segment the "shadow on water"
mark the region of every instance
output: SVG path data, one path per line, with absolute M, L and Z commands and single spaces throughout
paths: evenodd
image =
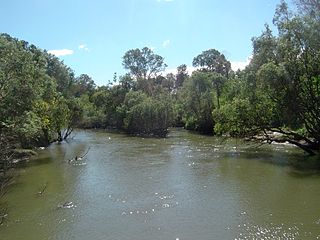
M 206 136 L 186 131 L 182 129 L 174 129 L 169 135 L 168 137 L 179 142 L 182 138 L 184 142 L 189 142 L 191 146 L 210 152 L 211 152 L 215 159 L 244 159 L 247 161 L 257 161 L 268 164 L 277 165 L 275 166 L 286 168 L 289 175 L 295 177 L 307 177 L 320 176 L 320 156 L 310 156 L 302 151 L 301 149 L 289 144 L 264 144 L 244 141 L 240 139 L 224 137 Z M 208 163 L 212 162 L 212 158 L 208 157 L 201 160 Z
M 318 156 L 306 156 L 304 159 L 294 158 L 290 161 L 290 165 L 292 168 L 290 175 L 297 177 L 303 177 L 320 176 L 320 157 Z
M 280 148 L 275 148 L 273 145 L 264 147 L 258 151 L 256 148 L 247 148 L 245 151 L 241 152 L 241 156 L 249 160 L 256 160 L 270 164 L 276 165 L 282 167 L 288 167 L 289 172 L 288 172 L 290 176 L 297 177 L 305 177 L 320 176 L 320 156 L 310 156 L 296 148 L 290 147 L 289 148 L 284 146 Z
M 49 157 L 34 157 L 27 161 L 22 161 L 16 164 L 15 168 L 18 169 L 23 169 L 25 168 L 34 166 L 47 164 L 51 163 L 52 159 Z

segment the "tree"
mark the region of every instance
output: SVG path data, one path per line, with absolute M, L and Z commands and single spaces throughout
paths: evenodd
M 26 140 L 32 138 L 37 138 L 38 130 L 37 124 L 38 118 L 33 111 L 33 103 L 42 96 L 46 79 L 45 70 L 45 59 L 30 51 L 26 42 L 11 38 L 9 35 L 1 35 L 0 38 L 0 117 L 0 123 L 13 128 L 9 131 L 14 132 L 17 142 L 24 146 L 29 145 Z
M 304 16 L 305 14 L 310 15 L 317 17 L 319 20 L 320 5 L 320 1 L 318 0 L 297 0 L 293 1 L 295 2 L 298 8 Z
M 25 41 L 12 38 L 6 34 L 0 34 L 0 123 L 8 127 L 13 136 L 15 136 L 15 146 L 26 147 L 31 147 L 39 145 L 46 145 L 56 140 L 64 140 L 71 132 L 73 128 L 80 119 L 82 112 L 79 106 L 73 98 L 72 87 L 74 83 L 73 71 L 56 57 L 41 50 Z M 80 81 L 88 86 L 94 83 L 83 75 L 78 78 L 86 81 Z
M 179 103 L 182 107 L 183 111 L 182 120 L 185 124 L 185 128 L 191 130 L 195 130 L 204 133 L 212 134 L 213 132 L 214 121 L 212 117 L 212 110 L 214 109 L 213 98 L 213 88 L 211 82 L 211 73 L 198 72 L 194 72 L 190 78 L 185 83 L 179 96 Z
M 311 154 L 320 153 L 320 47 L 319 43 L 320 35 L 320 29 L 319 12 L 315 6 L 311 12 L 310 5 L 319 3 L 315 1 L 300 1 L 299 8 L 305 9 L 298 14 L 291 12 L 288 8 L 287 4 L 283 1 L 278 5 L 273 22 L 278 29 L 278 36 L 274 36 L 268 26 L 261 36 L 253 39 L 253 57 L 251 62 L 245 70 L 238 74 L 239 82 L 236 78 L 233 82 L 239 84 L 240 90 L 236 90 L 234 86 L 228 84 L 228 98 L 224 101 L 220 110 L 216 109 L 213 113 L 216 121 L 215 130 L 219 132 L 228 132 L 235 135 L 255 137 L 259 133 L 264 134 L 258 138 L 270 142 L 283 142 L 287 141 L 298 146 Z
M 0 41 L 0 113 L 0 117 L 9 117 L 13 120 L 23 115 L 25 111 L 31 110 L 32 103 L 41 93 L 41 86 L 43 83 L 43 77 L 44 73 L 42 68 L 34 63 L 32 54 L 23 48 L 21 43 L 13 39 L 9 41 L 5 38 L 1 36 Z
M 223 86 L 229 76 L 231 69 L 231 64 L 230 62 L 226 60 L 225 56 L 218 51 L 214 49 L 210 49 L 210 50 L 203 51 L 200 55 L 196 56 L 193 60 L 193 66 L 196 67 L 201 67 L 200 71 L 202 71 L 212 73 L 211 78 L 212 84 L 216 91 L 217 105 L 218 108 L 220 108 L 220 97 L 222 89 Z
M 72 69 L 67 66 L 55 56 L 51 54 L 44 52 L 45 55 L 47 63 L 46 71 L 47 75 L 54 79 L 56 81 L 57 85 L 57 91 L 63 94 L 63 96 L 68 97 L 72 96 L 72 92 L 71 90 L 75 81 L 74 73 Z
M 135 83 L 131 76 L 129 75 L 131 74 L 125 74 L 125 75 L 120 77 L 119 80 L 119 82 L 122 88 L 123 88 L 127 91 L 128 91 L 134 88 L 135 87 Z
M 320 35 L 319 8 L 319 1 L 299 1 L 300 5 L 298 7 L 306 7 L 314 6 L 313 12 L 307 11 L 300 15 L 295 15 L 289 11 L 285 2 L 281 2 L 276 11 L 274 22 L 278 28 L 279 34 L 279 39 L 278 50 L 281 64 L 290 78 L 287 91 L 288 97 L 284 103 L 286 105 L 293 108 L 299 118 L 300 126 L 306 130 L 307 134 L 303 136 L 295 131 L 294 133 L 285 131 L 281 129 L 290 140 L 298 145 L 303 147 L 310 152 L 319 151 L 320 145 L 320 91 L 319 93 L 320 85 L 319 77 L 320 75 L 320 47 L 319 43 Z M 302 140 L 307 144 L 300 145 Z
M 175 84 L 175 88 L 177 89 L 182 87 L 184 82 L 189 76 L 187 72 L 187 68 L 186 64 L 183 64 L 177 67 L 176 81 Z
M 277 38 L 273 35 L 269 25 L 265 24 L 265 29 L 259 37 L 255 37 L 250 40 L 252 40 L 253 50 L 253 56 L 254 56 L 251 61 L 250 68 L 255 71 L 264 64 L 270 62 L 270 61 L 277 62 Z
M 209 76 L 212 82 L 213 88 L 214 88 L 216 92 L 217 106 L 218 110 L 220 107 L 220 99 L 222 92 L 223 87 L 225 83 L 228 80 L 223 75 L 215 73 L 210 73 Z
M 173 91 L 175 82 L 176 81 L 175 76 L 173 73 L 168 73 L 165 77 L 162 76 L 158 76 L 155 80 L 156 84 L 161 88 L 166 91 L 170 93 Z M 157 91 L 161 91 L 161 89 L 157 89 Z
M 169 96 L 163 97 L 165 96 L 152 97 L 148 96 L 144 93 L 140 91 L 130 91 L 126 96 L 124 103 L 124 108 L 126 116 L 124 120 L 124 126 L 126 131 L 133 134 L 137 134 L 150 135 L 164 137 L 166 136 L 168 127 L 170 126 L 172 119 L 172 105 Z
M 157 77 L 158 73 L 164 71 L 167 66 L 164 62 L 164 58 L 156 54 L 150 49 L 146 47 L 145 47 L 140 50 L 141 49 L 134 49 L 127 51 L 123 57 L 123 65 L 125 69 L 129 70 L 131 75 L 136 79 L 144 79 L 144 80 Z
M 201 72 L 202 71 L 209 72 L 214 72 L 222 75 L 228 78 L 229 75 L 231 70 L 231 63 L 226 59 L 224 55 L 219 52 L 220 51 L 213 49 L 208 50 L 204 51 L 193 59 L 193 66 L 196 67 L 200 67 Z
M 76 97 L 80 97 L 81 95 L 86 93 L 90 95 L 90 97 L 93 93 L 96 87 L 96 86 L 93 80 L 89 75 L 85 74 L 81 74 L 80 76 L 75 78 L 74 89 L 74 94 Z

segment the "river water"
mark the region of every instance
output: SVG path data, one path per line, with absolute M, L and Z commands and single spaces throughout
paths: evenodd
M 42 240 L 46 239 L 59 240 L 71 239 L 82 240 L 143 240 L 148 239 L 167 240 L 258 239 L 320 239 L 320 173 L 307 169 L 299 162 L 305 160 L 306 156 L 294 147 L 281 145 L 261 146 L 244 144 L 239 141 L 198 135 L 179 129 L 172 129 L 167 139 L 158 139 L 135 137 L 100 131 L 79 131 L 69 143 L 55 144 L 44 150 L 39 150 L 39 157 L 20 169 L 20 176 L 5 198 L 9 214 L 0 229 L 0 240 Z M 67 162 L 74 157 L 84 155 L 89 150 L 83 160 Z M 45 188 L 43 195 L 36 194 Z

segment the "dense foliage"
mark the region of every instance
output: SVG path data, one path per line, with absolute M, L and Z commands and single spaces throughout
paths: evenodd
M 89 93 L 94 90 L 93 81 L 83 74 L 79 78 L 75 78 L 72 70 L 56 57 L 24 41 L 13 38 L 6 34 L 0 34 L 0 150 L 1 154 L 0 159 L 0 170 L 4 171 L 9 168 L 12 162 L 13 150 L 16 148 L 26 148 L 38 146 L 45 146 L 55 141 L 62 141 L 70 135 L 76 123 L 81 119 L 83 111 L 80 99 L 76 97 L 84 91 Z
M 297 13 L 290 12 L 286 3 L 282 1 L 278 6 L 273 21 L 279 32 L 278 36 L 272 34 L 268 25 L 260 37 L 253 38 L 253 56 L 250 64 L 244 71 L 238 72 L 228 84 L 223 105 L 219 111 L 214 111 L 216 122 L 215 130 L 220 133 L 227 132 L 234 135 L 255 135 L 263 131 L 265 140 L 282 142 L 288 141 L 299 146 L 311 154 L 319 153 L 320 147 L 320 30 L 320 14 L 318 1 L 297 1 L 298 7 L 301 11 Z M 279 134 L 269 134 L 275 132 Z

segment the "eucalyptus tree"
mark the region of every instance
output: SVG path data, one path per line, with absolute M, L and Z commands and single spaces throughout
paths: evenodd
M 204 51 L 193 59 L 193 66 L 196 67 L 200 67 L 201 72 L 202 71 L 209 72 L 214 72 L 222 75 L 228 78 L 229 75 L 231 70 L 231 63 L 225 58 L 224 54 L 221 54 L 218 50 L 214 49 L 210 49 L 205 51 Z
M 151 49 L 145 47 L 141 49 L 134 49 L 127 51 L 123 57 L 123 67 L 129 71 L 131 76 L 137 81 L 137 88 L 142 90 L 151 96 L 153 93 L 153 79 L 156 79 L 160 73 L 164 71 L 167 66 L 164 62 L 164 58 L 154 53 Z
M 156 54 L 150 49 L 147 47 L 145 47 L 141 49 L 134 49 L 127 51 L 123 57 L 123 65 L 125 69 L 129 70 L 132 75 L 137 79 L 145 79 L 156 78 L 159 73 L 163 71 L 164 71 L 167 66 L 164 62 L 164 58 Z
M 196 67 L 200 67 L 200 71 L 211 73 L 212 73 L 211 78 L 212 84 L 216 92 L 217 103 L 217 107 L 220 108 L 220 98 L 223 86 L 230 74 L 231 70 L 231 64 L 225 57 L 225 56 L 215 49 L 210 49 L 205 51 L 204 51 L 193 59 L 193 66 Z

